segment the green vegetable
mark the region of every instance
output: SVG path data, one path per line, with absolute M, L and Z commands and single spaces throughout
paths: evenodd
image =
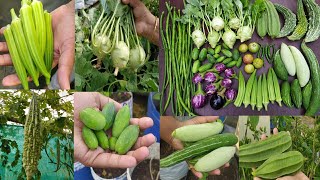
M 48 72 L 51 73 L 52 65 L 53 61 L 54 43 L 53 36 L 52 23 L 52 19 L 51 14 L 46 11 L 44 11 L 45 24 L 46 30 L 46 44 L 44 58 L 45 64 Z M 48 84 L 50 83 L 50 79 L 48 78 L 46 78 L 46 83 Z
M 104 115 L 99 111 L 93 108 L 86 108 L 82 110 L 81 110 L 79 114 L 80 116 L 80 120 L 89 128 L 93 130 L 101 130 L 105 127 L 106 123 L 106 121 Z
M 279 79 L 286 81 L 288 80 L 288 72 L 284 64 L 281 59 L 280 52 L 280 50 L 278 50 L 275 54 L 274 58 L 273 67 L 276 74 Z
M 293 105 L 291 99 L 290 85 L 288 81 L 284 81 L 281 86 L 281 96 L 284 104 L 288 107 L 293 107 Z
M 46 22 L 45 22 L 43 6 L 40 0 L 33 0 L 31 4 L 33 15 L 36 34 L 37 38 L 36 38 L 38 42 L 36 47 L 38 47 L 39 48 L 40 56 L 41 57 L 45 56 L 44 55 L 46 44 Z
M 280 87 L 277 76 L 276 75 L 273 69 L 271 68 L 270 68 L 271 70 L 273 82 L 274 89 L 275 95 L 275 99 L 279 105 L 279 106 L 283 106 L 281 104 L 282 99 L 281 96 Z
M 227 58 L 221 62 L 224 64 L 227 64 L 233 60 L 230 56 L 229 58 Z
M 135 125 L 128 125 L 130 126 L 126 127 L 118 138 L 116 142 L 115 149 L 116 152 L 121 155 L 126 154 L 133 146 L 137 140 L 139 135 L 139 126 Z
M 290 132 L 282 131 L 275 135 L 273 135 L 262 141 L 258 141 L 247 144 L 240 146 L 239 151 L 239 161 L 242 162 L 252 162 L 250 163 L 259 162 L 269 159 L 270 157 L 274 155 L 278 155 L 287 150 L 291 147 L 292 141 L 291 137 L 289 133 Z
M 130 110 L 128 105 L 125 105 L 117 112 L 114 123 L 112 129 L 112 137 L 117 137 L 118 139 L 120 135 L 124 129 L 128 126 L 129 126 L 130 116 Z
M 256 76 L 254 76 L 254 81 L 251 94 L 250 103 L 250 104 L 252 108 L 252 110 L 254 110 L 257 100 L 257 95 L 258 85 L 258 81 Z
M 267 14 L 267 32 L 270 37 L 274 38 L 278 36 L 280 32 L 281 27 L 280 20 L 279 16 L 272 2 L 268 1 L 265 1 L 265 3 Z
M 217 45 L 219 46 L 216 46 L 214 52 L 215 50 L 215 54 L 219 54 L 221 50 L 222 46 L 221 48 L 221 45 Z
M 296 15 L 288 8 L 282 5 L 275 3 L 274 4 L 274 5 L 277 11 L 283 15 L 284 19 L 285 20 L 284 25 L 281 30 L 277 38 L 285 37 L 289 35 L 294 29 L 296 25 Z
M 300 108 L 301 108 L 302 102 L 302 94 L 301 89 L 299 83 L 300 82 L 296 79 L 292 82 L 291 87 L 291 92 L 292 102 L 294 103 L 295 107 Z
M 197 73 L 199 69 L 200 65 L 201 67 L 201 62 L 199 60 L 195 60 L 197 61 L 194 61 L 192 68 L 192 73 Z
M 269 101 L 271 101 L 273 104 L 276 99 L 275 95 L 275 91 L 273 77 L 271 70 L 271 67 L 268 71 L 267 80 L 268 91 Z
M 221 50 L 223 54 L 227 57 L 229 57 L 229 58 L 233 56 L 232 52 L 228 50 L 224 49 Z
M 308 62 L 310 68 L 311 74 L 312 91 L 311 98 L 308 109 L 307 110 L 305 114 L 305 115 L 312 116 L 318 112 L 320 108 L 320 102 L 319 104 L 320 98 L 320 69 L 318 60 L 313 51 L 308 47 L 307 47 L 305 43 L 304 42 L 301 44 L 301 48 Z
M 82 131 L 82 136 L 85 143 L 88 147 L 89 149 L 93 150 L 97 148 L 98 146 L 98 140 L 95 134 L 92 130 L 85 126 L 83 126 Z
M 201 172 L 209 172 L 213 170 L 218 169 L 225 164 L 230 161 L 230 159 L 234 156 L 236 149 L 234 146 L 229 146 L 225 147 L 221 147 L 217 149 L 214 150 L 197 161 L 197 162 L 194 167 L 196 171 Z
M 294 76 L 295 76 L 296 72 L 296 67 L 294 58 L 291 51 L 290 50 L 288 46 L 284 43 L 282 43 L 281 46 L 280 52 L 281 56 L 281 60 L 282 60 L 286 68 L 289 75 Z
M 319 17 L 320 12 L 320 8 L 318 4 L 313 0 L 304 0 L 304 3 L 306 8 L 308 12 L 309 18 L 309 24 L 307 34 L 306 32 L 305 42 L 310 42 L 315 41 L 319 38 L 320 34 L 320 15 Z
M 223 123 L 220 121 L 215 121 L 217 122 L 210 123 L 206 123 L 193 125 L 183 126 L 174 130 L 171 136 L 185 142 L 195 142 L 213 135 L 218 134 L 223 130 Z
M 199 56 L 199 60 L 202 61 L 206 59 L 207 55 L 207 50 L 208 49 L 204 48 L 202 49 L 201 50 Z
M 293 32 L 290 36 L 287 37 L 288 39 L 293 41 L 298 40 L 300 40 L 306 33 L 308 29 L 308 23 L 305 12 L 303 6 L 302 0 L 297 0 L 297 13 L 298 23 Z
M 223 60 L 227 57 L 223 56 L 220 56 L 216 61 L 217 63 L 221 63 L 219 62 L 225 61 Z
M 237 62 L 238 61 L 232 61 L 227 64 L 226 65 L 227 68 L 231 68 L 235 66 L 236 66 Z
M 262 91 L 263 93 L 262 84 L 262 76 L 259 76 L 257 87 L 257 101 L 256 105 L 259 112 L 263 107 L 262 100 Z
M 109 143 L 108 138 L 104 131 L 102 130 L 98 130 L 100 131 L 96 131 L 94 132 L 96 137 L 98 141 L 99 146 L 105 150 L 109 148 Z
M 246 88 L 244 76 L 243 77 L 242 71 L 239 71 L 238 86 L 238 94 L 236 99 L 234 103 L 234 104 L 236 107 L 240 107 L 245 96 L 246 91 L 245 90 Z
M 304 57 L 300 51 L 295 47 L 293 46 L 289 46 L 289 47 L 294 58 L 296 68 L 297 76 L 298 79 L 301 87 L 303 87 L 309 82 L 310 78 L 310 72 L 309 67 Z
M 165 167 L 169 167 L 176 164 L 188 159 L 198 156 L 204 153 L 207 153 L 215 149 L 226 146 L 232 146 L 238 142 L 238 138 L 233 134 L 229 133 L 224 133 L 226 134 L 220 134 L 209 137 L 202 140 L 198 141 L 192 145 L 181 150 L 179 150 L 164 158 L 160 160 L 160 166 L 161 168 Z
M 306 86 L 302 89 L 302 103 L 304 108 L 307 109 L 308 109 L 311 99 L 312 89 L 312 85 L 311 81 L 309 81 Z
M 215 64 L 215 59 L 211 54 L 207 54 L 207 58 L 209 62 L 213 64 L 214 62 Z
M 214 54 L 215 56 L 215 50 L 211 48 L 208 48 L 208 53 L 213 56 Z
M 193 60 L 197 60 L 199 56 L 199 49 L 198 48 L 194 48 L 192 52 L 192 58 Z
M 201 73 L 206 71 L 212 68 L 213 64 L 209 63 L 208 63 L 206 64 L 205 64 L 199 67 L 198 71 Z
M 269 97 L 268 86 L 267 79 L 265 74 L 263 74 L 262 81 L 262 90 L 263 88 L 262 97 L 262 102 L 266 111 L 267 111 L 267 109 L 269 102 Z
M 245 95 L 243 100 L 243 104 L 245 105 L 246 108 L 250 103 L 250 97 L 252 92 L 253 86 L 256 76 L 256 70 L 254 70 L 254 71 L 251 75 L 247 82 L 245 91 Z
M 300 152 L 296 151 L 288 151 L 290 152 L 286 152 L 279 155 L 275 155 L 271 157 L 255 170 L 251 174 L 256 177 L 260 177 L 266 179 L 275 179 L 279 177 L 281 177 L 285 175 L 289 175 L 294 173 L 300 170 L 300 169 L 303 165 L 304 158 L 302 154 Z
M 260 17 L 258 19 L 256 25 L 257 33 L 263 40 L 264 36 L 266 36 L 268 28 L 267 26 L 268 24 L 267 25 L 268 19 L 267 12 L 265 11 L 263 12 L 262 12 Z
M 24 89 L 28 91 L 29 87 L 27 79 L 27 73 L 23 65 L 22 61 L 22 57 L 19 55 L 16 43 L 15 43 L 11 28 L 11 26 L 9 25 L 7 25 L 5 31 L 4 29 L 4 34 L 11 58 L 12 61 L 18 76 L 21 82 Z
M 240 55 L 240 54 L 238 49 L 234 49 L 232 55 L 233 53 L 232 57 L 234 61 L 237 61 L 239 59 Z
M 241 56 L 237 59 L 237 63 L 236 65 L 239 69 L 241 67 L 242 63 L 242 57 Z
M 221 56 L 218 54 L 214 54 L 213 57 L 217 59 Z
M 116 114 L 115 106 L 113 102 L 108 102 L 110 103 L 105 104 L 102 110 L 102 114 L 104 115 L 106 121 L 106 125 L 104 126 L 103 130 L 106 131 L 110 128 L 112 127 Z
M 116 144 L 117 140 L 117 138 L 115 137 L 111 137 L 109 140 L 109 146 L 110 150 L 114 151 L 115 149 Z

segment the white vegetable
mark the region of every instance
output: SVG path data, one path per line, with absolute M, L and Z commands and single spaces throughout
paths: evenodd
M 224 27 L 224 20 L 219 16 L 215 16 L 217 17 L 214 17 L 210 23 L 211 27 L 215 29 L 217 31 L 219 31 L 223 29 Z
M 228 23 L 228 24 L 230 28 L 235 30 L 239 29 L 241 24 L 240 19 L 235 17 L 235 18 L 230 19 Z
M 198 30 L 193 31 L 192 36 L 192 38 L 194 42 L 198 49 L 205 43 L 206 39 L 206 38 L 205 34 L 201 31 L 197 29 Z
M 119 69 L 124 68 L 125 68 L 129 60 L 130 50 L 126 43 L 123 41 L 118 41 L 118 42 L 115 47 L 112 51 L 111 53 L 111 57 L 113 64 L 113 65 L 116 69 L 115 70 L 114 75 L 117 76 Z
M 203 172 L 209 172 L 213 170 L 217 169 L 221 167 L 225 164 L 230 161 L 230 159 L 234 156 L 236 149 L 236 148 L 232 146 L 228 146 L 226 147 L 222 147 L 214 150 L 200 159 L 198 161 L 194 166 L 196 171 Z
M 220 39 L 220 34 L 217 32 L 213 30 L 208 33 L 208 38 L 207 36 L 208 41 L 212 48 L 215 48 Z
M 295 61 L 291 52 L 288 46 L 284 43 L 282 43 L 281 46 L 280 52 L 281 58 L 287 70 L 289 75 L 291 76 L 295 76 L 296 72 L 296 70 Z
M 226 30 L 222 36 L 222 39 L 227 46 L 231 49 L 233 49 L 233 47 L 236 41 L 237 37 L 235 33 L 232 30 L 228 29 L 230 30 Z
M 223 130 L 223 123 L 221 122 L 214 122 L 210 123 L 206 123 L 193 125 L 183 126 L 174 130 L 172 134 L 173 137 L 185 142 L 193 142 L 198 141 L 205 138 L 213 135 L 218 134 Z
M 289 46 L 290 49 L 294 59 L 296 68 L 297 77 L 299 81 L 300 86 L 303 87 L 309 82 L 310 78 L 310 70 L 305 58 L 304 57 L 302 53 L 295 47 L 293 46 Z
M 243 26 L 239 28 L 237 32 L 237 35 L 241 42 L 243 42 L 247 40 L 251 39 L 252 35 L 252 29 L 248 26 Z
M 103 36 L 102 39 L 101 43 L 101 47 L 103 52 L 108 54 L 110 53 L 112 49 L 111 50 L 112 46 L 110 39 L 106 36 Z
M 133 69 L 136 70 L 143 65 L 144 65 L 146 58 L 146 54 L 144 48 L 139 45 L 134 48 L 130 50 L 130 54 L 129 59 L 128 66 Z

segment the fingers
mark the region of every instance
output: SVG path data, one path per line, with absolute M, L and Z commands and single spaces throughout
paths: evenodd
M 144 5 L 140 0 L 122 0 L 123 5 L 124 4 L 128 4 L 133 8 L 135 8 L 139 6 Z
M 5 42 L 0 42 L 0 52 L 8 52 L 8 50 L 7 43 Z
M 105 96 L 100 93 L 97 93 L 97 98 L 98 98 L 97 102 L 99 102 L 100 108 L 102 110 L 105 104 L 110 103 L 108 102 L 113 102 L 115 106 L 117 111 L 122 107 L 121 104 L 108 97 Z
M 216 169 L 212 171 L 208 174 L 213 175 L 220 175 L 221 174 L 221 170 L 220 169 Z
M 212 122 L 218 119 L 220 117 L 216 116 L 200 116 L 193 118 L 190 120 L 184 122 L 183 121 L 184 125 L 188 125 L 199 124 Z
M 273 134 L 278 134 L 278 129 L 276 128 L 273 129 Z
M 140 137 L 139 137 L 134 146 L 133 149 L 137 149 L 144 146 L 147 147 L 155 143 L 156 141 L 156 137 L 152 134 L 151 133 L 144 136 Z
M 58 81 L 61 89 L 70 89 L 70 74 L 72 73 L 74 62 L 75 53 L 74 50 L 74 39 L 73 41 L 67 40 L 69 41 L 66 41 L 65 45 L 62 46 L 61 55 L 59 60 L 57 76 L 58 76 Z
M 9 54 L 3 54 L 1 55 L 0 56 L 0 66 L 9 66 L 13 65 L 13 64 L 11 60 L 11 58 Z M 1 49 L 0 51 L 1 53 Z
M 184 147 L 181 141 L 175 138 L 174 137 L 171 141 L 171 143 L 170 143 L 174 149 L 179 150 L 183 149 Z
M 6 27 L 2 27 L 0 30 L 0 35 L 2 35 L 3 34 Z
M 3 77 L 2 84 L 4 86 L 16 86 L 21 84 L 21 82 L 18 77 L 17 74 L 12 74 L 10 75 L 9 75 L 4 78 Z M 28 81 L 30 81 L 33 79 L 30 77 L 28 77 Z
M 267 139 L 266 134 L 262 134 L 261 136 L 261 140 L 263 140 Z
M 137 161 L 136 158 L 130 155 L 120 155 L 108 153 L 101 153 L 96 156 L 91 153 L 92 157 L 88 159 L 89 160 L 85 162 L 84 165 L 97 168 L 129 168 L 133 167 L 137 165 Z
M 138 125 L 141 130 L 143 130 L 153 126 L 153 124 L 154 124 L 152 119 L 148 117 L 145 117 L 141 118 L 132 118 L 130 121 L 131 124 Z
M 132 156 L 137 160 L 135 161 L 140 162 L 142 161 L 149 156 L 149 151 L 147 147 L 140 147 L 140 148 L 133 151 L 130 151 L 126 154 Z
M 203 177 L 202 173 L 199 172 L 192 168 L 191 170 L 194 175 L 199 178 L 202 178 Z

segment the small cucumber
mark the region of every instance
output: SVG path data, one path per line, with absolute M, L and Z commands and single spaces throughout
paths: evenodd
M 194 167 L 195 167 L 195 170 L 199 172 L 209 172 L 213 170 L 217 169 L 225 164 L 230 161 L 230 159 L 234 156 L 236 149 L 234 146 L 228 146 L 226 147 L 221 147 L 219 148 L 214 150 L 197 161 L 197 162 Z
M 278 78 L 282 80 L 287 81 L 288 79 L 288 72 L 284 64 L 281 59 L 280 52 L 280 50 L 279 50 L 275 53 L 274 58 L 274 62 L 273 64 L 274 70 Z
M 94 132 L 98 140 L 98 142 L 99 146 L 105 150 L 109 148 L 109 143 L 108 138 L 104 131 L 102 130 L 98 131 L 96 131 Z
M 199 49 L 198 48 L 194 48 L 192 52 L 192 58 L 193 60 L 197 60 L 199 56 Z
M 237 61 L 232 61 L 227 64 L 226 65 L 227 68 L 231 68 L 235 66 L 237 63 Z
M 206 71 L 212 68 L 213 65 L 210 63 L 206 63 L 208 64 L 205 64 L 199 67 L 198 71 L 201 73 Z
M 284 81 L 281 86 L 281 95 L 283 102 L 286 106 L 291 108 L 292 107 L 293 107 L 292 101 L 291 100 L 290 85 L 288 81 Z
M 238 49 L 234 49 L 233 52 L 233 56 L 232 54 L 233 60 L 237 61 L 239 59 L 240 55 L 239 50 Z
M 302 94 L 300 85 L 298 79 L 296 79 L 292 82 L 291 87 L 291 95 L 293 103 L 294 104 L 296 108 L 301 108 L 302 102 Z
M 217 59 L 221 56 L 218 54 L 214 54 L 213 57 Z
M 199 58 L 199 60 L 202 61 L 206 59 L 207 55 L 207 50 L 208 49 L 204 48 L 200 51 Z
M 92 130 L 85 126 L 83 126 L 82 131 L 82 136 L 84 141 L 88 148 L 92 150 L 97 148 L 98 146 L 98 140 L 95 134 Z
M 231 57 L 229 57 L 225 59 L 221 62 L 224 64 L 227 64 L 233 60 Z
M 193 142 L 198 141 L 205 138 L 213 135 L 218 134 L 223 130 L 223 124 L 220 120 L 212 123 L 205 123 L 201 124 L 191 125 L 180 127 L 174 130 L 171 136 L 185 142 Z
M 197 73 L 199 69 L 200 65 L 201 67 L 201 62 L 199 60 L 195 60 L 197 61 L 194 61 L 192 68 L 192 73 Z
M 115 150 L 115 146 L 117 141 L 117 138 L 115 137 L 111 137 L 109 140 L 109 146 L 110 150 L 114 151 Z
M 124 129 L 129 125 L 130 117 L 130 110 L 128 105 L 125 105 L 117 112 L 114 123 L 112 129 L 112 136 L 118 138 Z
M 224 49 L 223 48 L 222 52 L 225 56 L 229 57 L 229 58 L 233 56 L 232 52 L 228 50 Z
M 237 63 L 236 65 L 239 69 L 241 67 L 242 63 L 242 57 L 241 56 L 237 59 Z
M 211 46 L 209 49 L 208 47 L 208 53 L 213 56 L 214 54 L 215 56 L 215 52 L 213 48 L 212 50 Z
M 139 126 L 135 125 L 130 125 L 123 131 L 117 140 L 115 147 L 115 151 L 119 154 L 121 155 L 125 154 L 130 150 L 137 140 L 139 135 Z
M 230 49 L 225 43 L 222 43 L 222 47 L 227 50 L 231 50 Z
M 310 80 L 304 88 L 303 87 L 302 94 L 302 103 L 304 108 L 307 109 L 308 109 L 310 103 L 312 91 L 312 84 Z
M 221 45 L 217 45 L 219 46 L 216 46 L 215 50 L 215 54 L 219 54 L 221 50 Z
M 219 62 L 225 61 L 223 60 L 227 57 L 223 56 L 220 56 L 216 61 L 217 63 L 221 63 Z
M 112 125 L 114 121 L 116 113 L 115 106 L 113 102 L 110 102 L 106 104 L 105 105 L 103 108 L 102 113 L 105 117 L 106 121 L 106 124 L 104 128 L 102 129 L 105 131 L 106 131 L 110 128 L 111 128 Z
M 104 115 L 99 111 L 93 108 L 84 108 L 80 113 L 80 118 L 83 123 L 89 128 L 93 130 L 101 130 L 105 127 L 106 123 L 106 120 Z
M 215 64 L 215 59 L 211 54 L 207 54 L 207 58 L 209 62 L 213 64 L 214 62 Z

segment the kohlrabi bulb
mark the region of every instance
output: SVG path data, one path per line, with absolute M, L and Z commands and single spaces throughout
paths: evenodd
M 110 40 L 107 36 L 103 36 L 102 38 L 101 47 L 103 52 L 107 54 L 108 54 L 112 51 L 111 50 L 112 45 Z
M 214 17 L 210 23 L 211 27 L 215 29 L 217 31 L 219 31 L 223 29 L 224 27 L 224 20 L 219 16 L 215 16 L 217 17 Z
M 196 30 L 192 32 L 192 38 L 194 42 L 198 49 L 204 44 L 206 40 L 206 36 L 204 34 L 201 30 Z
M 236 41 L 237 37 L 235 33 L 232 30 L 228 29 L 230 30 L 226 30 L 223 35 L 222 38 L 225 44 L 231 49 L 233 49 L 233 47 Z
M 237 32 L 237 36 L 238 36 L 241 42 L 243 42 L 247 40 L 251 39 L 252 35 L 252 29 L 248 26 L 243 26 L 239 28 Z
M 117 76 L 119 68 L 120 69 L 125 68 L 129 60 L 130 54 L 130 50 L 126 43 L 123 41 L 119 41 L 114 48 L 111 53 L 111 57 L 113 64 L 113 65 L 116 69 L 115 70 L 114 75 Z
M 235 30 L 239 29 L 239 28 L 241 24 L 240 19 L 236 17 L 231 19 L 230 19 L 228 24 L 230 28 Z
M 134 70 L 136 71 L 137 69 L 143 65 L 144 65 L 146 58 L 146 54 L 144 49 L 140 45 L 130 50 L 130 54 L 129 58 L 128 67 L 129 67 Z
M 207 38 L 209 43 L 212 48 L 215 48 L 220 39 L 220 34 L 217 32 L 213 30 L 208 33 L 208 37 Z

